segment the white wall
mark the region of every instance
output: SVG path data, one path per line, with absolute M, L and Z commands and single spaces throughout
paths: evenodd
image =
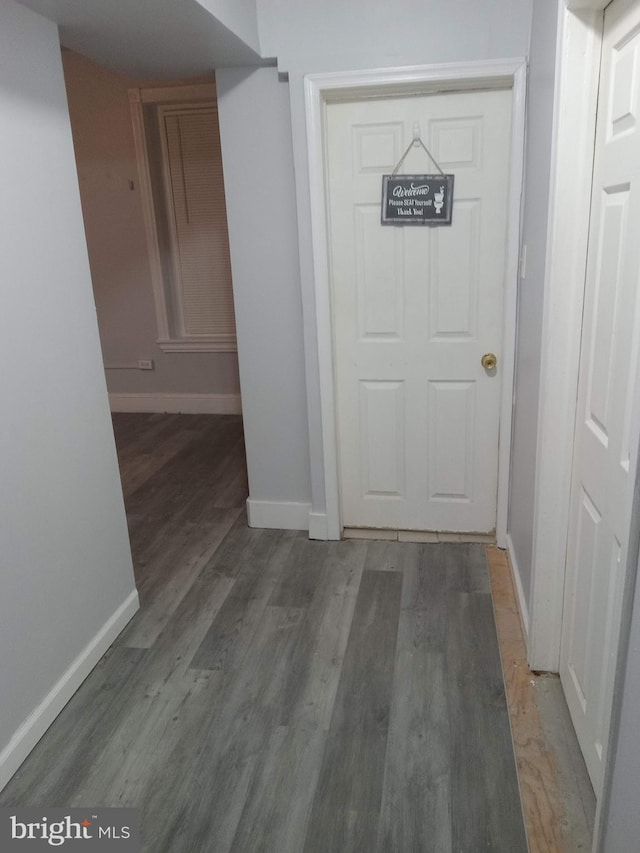
M 0 275 L 3 308 L 0 312 L 0 398 L 3 404 L 0 422 L 0 675 L 0 788 L 2 786 L 138 606 L 96 324 L 56 26 L 10 0 L 0 4 Z
M 251 502 L 274 504 L 282 526 L 306 526 L 310 497 L 308 429 L 307 425 L 295 197 L 288 90 L 288 84 L 279 82 L 275 68 L 258 69 L 219 69 L 216 74 L 233 280 L 250 493 Z M 259 527 L 269 519 L 253 519 Z M 304 520 L 294 524 L 296 518 L 304 516 Z
M 158 395 L 158 407 L 161 411 L 167 402 L 163 395 L 240 395 L 236 353 L 164 353 L 155 342 L 158 335 L 148 254 L 140 195 L 128 91 L 145 83 L 113 72 L 71 51 L 63 51 L 63 59 L 89 257 L 108 387 L 112 394 Z M 155 365 L 154 371 L 114 368 L 137 364 L 139 358 L 153 358 Z
M 314 298 L 303 76 L 309 72 L 359 69 L 525 56 L 528 52 L 531 15 L 531 0 L 455 0 L 410 1 L 399 5 L 382 0 L 371 0 L 347 3 L 338 0 L 316 3 L 293 0 L 258 0 L 258 22 L 263 55 L 277 56 L 279 69 L 288 71 L 289 78 L 303 314 L 304 344 L 296 353 L 296 360 L 304 359 L 311 462 L 311 495 L 314 514 L 321 515 L 325 509 L 325 496 L 320 421 L 315 306 Z
M 519 284 L 518 334 L 509 518 L 509 531 L 513 561 L 518 571 L 527 607 L 530 600 L 538 412 L 543 304 L 547 241 L 557 29 L 558 23 L 558 0 L 533 4 L 533 11 L 529 71 L 527 118 L 525 191 L 523 211 L 522 242 L 527 247 L 525 277 Z

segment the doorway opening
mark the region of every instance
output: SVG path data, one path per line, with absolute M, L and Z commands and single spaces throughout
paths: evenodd
M 131 536 L 138 581 L 162 555 L 148 553 L 154 520 L 170 526 L 188 553 L 215 530 L 218 516 L 240 511 L 246 497 L 246 472 L 224 194 L 214 78 L 151 85 L 116 73 L 66 49 L 63 54 L 70 114 L 98 325 Z M 154 226 L 152 247 L 150 224 Z
M 511 90 L 507 200 L 508 226 L 506 236 L 504 292 L 502 334 L 504 367 L 500 383 L 499 421 L 500 439 L 498 470 L 496 533 L 498 546 L 506 547 L 506 534 L 516 317 L 517 271 L 519 248 L 519 203 L 522 186 L 524 122 L 525 60 L 503 61 L 327 75 L 309 75 L 305 80 L 307 112 L 307 128 L 311 194 L 315 293 L 320 374 L 320 392 L 323 447 L 322 465 L 324 472 L 328 538 L 340 538 L 344 526 L 340 477 L 336 368 L 334 352 L 335 328 L 331 289 L 331 250 L 329 185 L 327 180 L 328 146 L 328 115 L 331 105 L 348 100 L 364 103 L 371 99 L 413 97 L 445 92 L 470 92 L 489 89 L 507 89 Z

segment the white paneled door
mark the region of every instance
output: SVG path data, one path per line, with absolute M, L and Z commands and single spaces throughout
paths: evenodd
M 606 9 L 597 125 L 594 175 L 572 484 L 571 515 L 566 577 L 561 654 L 561 678 L 580 745 L 597 795 L 602 791 L 604 751 L 608 736 L 621 610 L 621 600 L 629 536 L 639 434 L 638 407 L 638 358 L 640 331 L 640 128 L 640 1 L 616 0 Z
M 511 91 L 498 90 L 399 97 L 330 104 L 327 108 L 327 143 L 333 324 L 342 520 L 344 526 L 424 530 L 491 532 L 496 522 L 499 425 L 511 103 Z M 415 122 L 427 146 L 445 172 L 456 175 L 452 226 L 381 226 L 381 175 L 391 173 L 411 140 Z M 413 147 L 402 166 L 402 174 L 422 174 L 437 171 L 421 147 Z M 480 364 L 484 353 L 495 353 L 498 369 L 488 370 Z

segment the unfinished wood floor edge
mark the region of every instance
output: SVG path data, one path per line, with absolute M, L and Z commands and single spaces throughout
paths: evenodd
M 347 539 L 375 540 L 384 541 L 395 541 L 420 544 L 457 543 L 483 544 L 489 546 L 495 544 L 495 534 L 469 533 L 464 533 L 444 531 L 428 531 L 387 528 L 343 527 L 342 538 Z
M 528 667 L 521 617 L 516 599 L 511 566 L 506 552 L 489 545 L 486 551 L 492 590 L 492 596 L 515 756 L 523 811 L 530 853 L 570 853 L 565 832 L 566 816 L 559 779 L 558 764 L 554 751 L 545 734 L 536 702 L 536 685 L 539 679 Z

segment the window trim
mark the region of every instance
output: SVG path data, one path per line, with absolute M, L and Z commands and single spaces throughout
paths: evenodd
M 168 302 L 167 283 L 163 272 L 158 235 L 158 226 L 154 201 L 150 166 L 146 139 L 143 106 L 150 104 L 177 104 L 181 102 L 208 101 L 216 103 L 216 84 L 205 83 L 184 86 L 149 88 L 135 88 L 128 90 L 140 189 L 140 195 L 143 213 L 158 334 L 156 343 L 163 352 L 237 352 L 236 334 L 222 334 L 207 336 L 176 336 Z

